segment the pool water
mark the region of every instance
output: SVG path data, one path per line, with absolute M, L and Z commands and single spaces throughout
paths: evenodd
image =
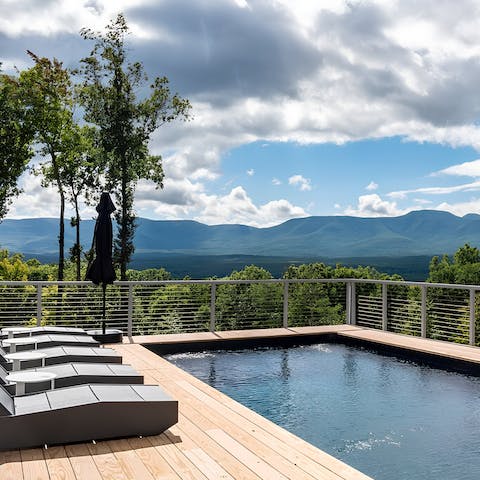
M 284 428 L 378 480 L 480 480 L 480 378 L 439 370 L 339 344 L 318 344 L 289 348 L 261 348 L 253 350 L 216 351 L 167 355 L 168 360 Z

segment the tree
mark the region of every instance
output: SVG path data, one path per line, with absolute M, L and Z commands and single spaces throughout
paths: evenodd
M 448 255 L 443 255 L 441 261 L 437 256 L 433 257 L 430 263 L 429 277 L 428 281 L 437 283 L 480 284 L 480 252 L 478 248 L 470 246 L 468 243 L 458 249 L 453 256 L 453 262 Z
M 73 139 L 78 131 L 73 116 L 74 92 L 69 71 L 63 68 L 62 63 L 56 59 L 41 58 L 30 52 L 28 53 L 35 63 L 33 67 L 20 73 L 19 83 L 35 133 L 35 141 L 41 146 L 39 154 L 48 159 L 34 172 L 43 175 L 43 186 L 54 185 L 58 190 L 60 198 L 59 229 L 59 246 L 58 281 L 64 280 L 65 257 L 64 252 L 64 221 L 66 197 L 64 176 L 65 162 L 70 154 Z
M 97 144 L 101 151 L 105 175 L 106 188 L 113 193 L 120 208 L 114 213 L 119 227 L 114 244 L 114 259 L 120 266 L 121 280 L 127 280 L 127 266 L 134 250 L 133 241 L 135 229 L 135 215 L 133 209 L 134 194 L 138 180 L 144 179 L 153 181 L 157 188 L 162 188 L 164 176 L 160 156 L 150 155 L 148 145 L 152 133 L 161 125 L 172 121 L 178 117 L 187 119 L 191 103 L 170 91 L 168 78 L 164 77 L 154 79 L 149 88 L 149 95 L 141 100 L 137 98 L 135 91 L 140 90 L 146 91 L 145 85 L 148 79 L 140 62 L 128 63 L 125 38 L 128 33 L 128 27 L 124 15 L 120 14 L 107 27 L 105 33 L 96 33 L 89 29 L 84 29 L 80 32 L 84 39 L 94 41 L 94 47 L 90 55 L 82 60 L 83 86 L 79 97 L 85 109 L 85 119 L 97 128 Z
M 71 218 L 70 225 L 75 228 L 75 243 L 70 249 L 70 260 L 75 263 L 77 281 L 81 280 L 81 270 L 82 248 L 80 237 L 80 224 L 81 222 L 79 200 L 81 195 L 88 201 L 94 197 L 94 190 L 98 182 L 98 178 L 100 173 L 98 160 L 93 145 L 93 133 L 91 128 L 87 126 L 80 126 L 73 124 L 69 136 L 66 140 L 66 150 L 60 168 L 60 176 L 63 180 L 65 187 L 65 194 L 75 210 L 75 216 Z
M 4 74 L 0 74 L 0 221 L 6 215 L 11 198 L 20 192 L 17 183 L 19 177 L 24 171 L 33 155 L 31 145 L 33 138 L 33 133 L 23 101 L 17 80 Z

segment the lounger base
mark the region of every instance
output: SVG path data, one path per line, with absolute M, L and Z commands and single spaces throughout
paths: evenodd
M 55 412 L 55 416 L 45 413 L 25 416 L 25 418 L 15 417 L 0 418 L 0 430 L 2 434 L 0 440 L 0 450 L 6 450 L 91 441 L 127 437 L 156 435 L 161 433 L 178 422 L 178 405 L 176 401 L 170 401 L 160 406 L 156 405 L 144 405 L 140 407 L 127 404 L 118 405 L 86 406 L 77 407 Z
M 22 414 L 0 417 L 0 450 L 5 450 L 100 440 L 126 437 L 155 435 L 162 433 L 178 421 L 178 402 L 172 399 L 158 388 L 153 388 L 141 385 L 129 387 L 143 394 L 142 400 L 115 401 L 111 399 L 112 391 L 109 385 L 90 386 L 91 389 L 101 393 L 104 399 L 95 403 L 89 403 Z M 34 411 L 38 406 L 42 410 L 45 399 L 40 396 L 45 394 L 36 394 L 23 401 L 34 400 L 26 407 Z M 60 389 L 46 394 L 57 396 L 59 402 L 63 402 Z M 114 389 L 124 389 L 124 386 L 115 386 Z M 75 389 L 81 387 L 69 387 Z

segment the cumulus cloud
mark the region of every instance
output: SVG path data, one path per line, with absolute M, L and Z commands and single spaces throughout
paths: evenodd
M 285 199 L 271 201 L 257 207 L 242 186 L 234 187 L 226 196 L 204 196 L 202 199 L 202 209 L 200 213 L 194 217 L 198 221 L 209 224 L 233 223 L 250 225 L 260 227 L 272 226 L 292 218 L 304 217 L 308 215 L 301 207 L 294 206 Z
M 372 181 L 364 188 L 368 191 L 373 191 L 377 189 L 378 189 L 378 184 L 373 181 Z
M 59 207 L 60 203 L 58 193 L 54 187 L 43 187 L 41 184 L 41 177 L 32 175 L 28 171 L 19 178 L 19 187 L 25 191 L 18 197 L 14 199 L 9 209 L 8 218 L 18 219 L 22 218 L 59 217 Z M 80 214 L 82 218 L 87 219 L 97 216 L 94 207 L 86 205 L 80 200 Z M 73 209 L 67 202 L 65 213 L 67 219 L 75 214 Z
M 308 191 L 312 190 L 311 181 L 311 180 L 304 177 L 301 175 L 297 174 L 290 177 L 289 176 L 288 183 L 291 185 L 297 187 L 302 191 Z
M 278 186 L 282 184 L 281 180 L 277 179 L 279 178 L 274 177 L 272 180 L 272 184 Z
M 397 203 L 384 200 L 377 194 L 369 194 L 367 195 L 363 195 L 358 198 L 358 204 L 355 208 L 350 206 L 343 212 L 347 215 L 362 217 L 364 217 L 398 216 L 407 213 L 413 209 L 407 209 L 403 210 L 397 207 Z
M 439 204 L 434 208 L 435 210 L 446 211 L 458 216 L 463 216 L 470 213 L 475 213 L 480 214 L 480 198 L 476 198 L 465 202 L 451 203 L 447 202 L 443 202 Z
M 248 169 L 246 172 L 248 176 L 253 176 L 255 174 L 255 170 L 253 169 Z

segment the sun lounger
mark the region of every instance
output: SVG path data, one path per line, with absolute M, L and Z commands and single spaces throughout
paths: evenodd
M 118 364 L 122 363 L 122 357 L 115 350 L 108 348 L 74 346 L 60 346 L 56 347 L 44 348 L 40 350 L 46 356 L 42 359 L 30 360 L 25 360 L 21 362 L 21 369 L 38 367 L 42 365 L 53 365 L 67 363 L 107 363 L 109 364 L 114 363 Z M 5 357 L 8 351 L 0 347 L 0 360 L 6 370 L 11 370 L 12 365 Z
M 53 325 L 46 325 L 48 326 L 34 327 L 25 327 L 21 326 L 15 327 L 15 326 L 3 328 L 0 335 L 0 339 L 4 339 L 9 337 L 8 330 L 12 330 L 10 334 L 14 337 L 22 337 L 42 335 L 49 334 L 59 334 L 74 335 L 78 336 L 83 335 L 89 335 L 84 329 L 76 327 L 57 326 Z M 17 329 L 18 327 L 18 331 L 14 331 Z
M 98 383 L 107 384 L 143 384 L 144 377 L 135 370 L 132 366 L 125 364 L 74 363 L 61 364 L 22 370 L 22 372 L 37 372 L 42 373 L 46 372 L 54 374 L 55 378 L 53 384 L 55 388 L 59 388 L 77 385 Z M 25 393 L 30 394 L 51 389 L 51 381 L 48 380 L 40 382 L 25 384 Z M 0 364 L 0 381 L 4 383 L 4 387 L 11 395 L 15 395 L 15 384 L 5 384 L 7 375 L 12 372 L 5 369 Z
M 41 349 L 56 346 L 95 346 L 100 344 L 91 337 L 87 335 L 79 335 L 81 336 L 62 334 L 52 334 L 50 335 L 43 335 L 6 339 L 2 340 L 2 345 L 4 349 L 8 349 L 11 351 L 20 351 L 36 349 Z
M 165 394 L 161 388 L 155 385 L 115 385 L 92 384 L 57 389 L 41 393 L 12 398 L 4 388 L 0 385 L 0 450 L 4 450 L 123 437 L 154 435 L 163 432 L 178 421 L 178 402 Z

